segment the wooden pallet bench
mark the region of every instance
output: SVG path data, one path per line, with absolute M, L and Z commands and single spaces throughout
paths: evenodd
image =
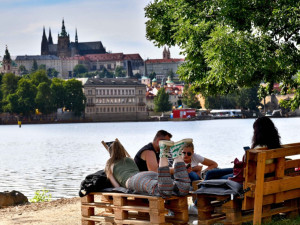
M 132 224 L 136 225 L 141 224 L 151 224 L 155 225 L 170 224 L 188 224 L 189 217 L 188 216 L 188 207 L 187 196 L 183 197 L 171 196 L 170 198 L 164 199 L 162 197 L 158 197 L 142 195 L 117 193 L 105 192 L 95 192 L 89 194 L 86 196 L 81 198 L 82 224 L 85 225 L 93 225 L 97 223 L 108 225 L 117 224 Z M 168 209 L 172 211 L 175 214 L 172 216 L 168 216 Z
M 300 167 L 300 143 L 291 144 L 284 145 L 279 149 L 270 150 L 262 149 L 251 149 L 246 152 L 246 166 L 244 170 L 244 176 L 245 180 L 243 186 L 244 189 L 250 188 L 250 190 L 244 194 L 244 198 L 236 197 L 232 200 L 227 202 L 220 206 L 220 202 L 226 200 L 230 196 L 209 195 L 201 194 L 197 195 L 198 213 L 198 224 L 213 224 L 217 222 L 225 224 L 242 224 L 242 222 L 253 221 L 253 224 L 261 224 L 262 218 L 264 222 L 270 221 L 273 214 L 285 213 L 290 217 L 294 217 L 299 215 L 300 196 L 300 174 L 294 169 Z M 266 165 L 266 159 L 273 159 L 273 163 Z

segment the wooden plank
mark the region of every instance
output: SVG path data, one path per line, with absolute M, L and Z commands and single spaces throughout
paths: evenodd
M 286 170 L 288 168 L 299 168 L 300 166 L 300 159 L 296 159 L 294 160 L 289 160 L 285 161 L 285 166 Z
M 286 176 L 282 178 L 282 179 L 265 182 L 264 187 L 263 194 L 266 195 L 272 194 L 276 193 L 300 188 L 300 176 L 291 177 L 287 176 Z
M 82 203 L 81 206 L 84 207 L 99 208 L 112 208 L 113 206 L 113 204 L 107 203 L 95 202 L 97 203 Z
M 264 178 L 265 165 L 266 157 L 266 153 L 264 152 L 260 152 L 258 155 L 257 165 L 256 176 L 256 184 L 255 193 L 254 210 L 253 223 L 256 224 L 260 225 L 261 224 L 262 208 L 263 198 Z

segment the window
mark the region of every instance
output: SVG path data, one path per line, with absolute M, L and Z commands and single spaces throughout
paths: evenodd
M 122 90 L 122 95 L 124 95 L 124 90 Z
M 106 90 L 107 95 L 109 95 L 109 90 Z
M 128 95 L 128 90 L 126 90 L 126 95 Z
M 110 94 L 113 95 L 113 90 L 111 88 Z
M 88 95 L 92 95 L 92 90 L 88 90 Z
M 120 95 L 120 90 L 118 90 L 118 95 Z
M 107 69 L 111 69 L 111 64 L 107 64 Z
M 115 88 L 114 93 L 114 95 L 117 95 L 117 90 Z
M 96 88 L 96 95 L 98 95 L 98 90 Z
M 102 90 L 99 90 L 99 95 L 102 95 Z

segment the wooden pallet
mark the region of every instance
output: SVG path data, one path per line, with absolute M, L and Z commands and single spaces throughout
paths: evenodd
M 96 222 L 107 225 L 120 224 L 134 224 L 132 225 L 147 224 L 159 225 L 166 224 L 188 224 L 189 219 L 188 214 L 188 207 L 187 196 L 183 197 L 172 196 L 172 197 L 165 199 L 158 197 L 142 195 L 115 193 L 95 192 L 81 198 L 82 220 L 82 225 L 95 225 Z M 169 211 L 170 210 L 175 214 L 172 216 L 168 215 Z
M 216 223 L 229 224 L 241 224 L 248 221 L 253 221 L 253 224 L 261 224 L 262 220 L 265 222 L 270 221 L 272 216 L 280 213 L 284 213 L 289 217 L 294 217 L 299 215 L 300 205 L 300 178 L 299 173 L 294 169 L 300 167 L 300 159 L 298 159 L 300 154 L 300 143 L 283 145 L 282 148 L 269 150 L 263 149 L 256 149 L 248 150 L 246 154 L 246 166 L 244 170 L 244 176 L 245 180 L 243 186 L 244 189 L 250 188 L 250 191 L 246 192 L 243 199 L 237 197 L 220 206 L 216 203 L 226 200 L 229 196 L 211 195 L 197 194 L 198 214 L 198 224 L 203 224 L 207 225 Z M 266 164 L 267 159 L 273 159 L 272 163 Z M 287 158 L 297 156 L 296 159 L 285 160 Z

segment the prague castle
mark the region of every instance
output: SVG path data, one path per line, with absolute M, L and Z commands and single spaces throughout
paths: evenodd
M 57 44 L 54 44 L 52 38 L 51 30 L 49 28 L 49 34 L 48 38 L 46 37 L 45 28 L 43 28 L 43 31 L 41 47 L 41 55 L 53 55 L 57 56 L 61 58 L 66 57 L 71 57 L 76 55 L 99 54 L 103 54 L 107 52 L 103 46 L 101 41 L 91 42 L 78 42 L 77 28 L 76 31 L 75 38 L 75 42 L 70 42 L 70 37 L 66 30 L 64 23 L 64 19 L 62 22 L 61 34 L 58 34 L 58 40 Z

